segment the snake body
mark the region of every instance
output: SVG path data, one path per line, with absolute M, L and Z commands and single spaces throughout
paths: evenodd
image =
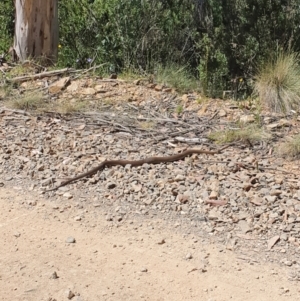
M 209 151 L 197 149 L 189 149 L 178 154 L 170 156 L 162 157 L 151 157 L 139 160 L 108 160 L 104 161 L 99 165 L 92 169 L 86 172 L 62 182 L 61 184 L 47 191 L 52 191 L 56 190 L 61 187 L 65 186 L 75 181 L 92 175 L 96 173 L 106 167 L 117 166 L 123 166 L 130 165 L 134 167 L 141 166 L 146 163 L 149 164 L 157 164 L 178 161 L 184 159 L 184 158 L 193 154 L 208 154 L 212 155 L 221 153 L 221 151 L 229 147 L 231 145 L 228 145 L 216 151 Z

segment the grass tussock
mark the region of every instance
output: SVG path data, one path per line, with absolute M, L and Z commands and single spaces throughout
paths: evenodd
M 122 69 L 122 73 L 118 75 L 119 78 L 125 80 L 131 81 L 139 79 L 144 76 L 146 77 L 148 77 L 144 75 L 146 74 L 141 74 L 136 70 L 132 68 L 133 69 L 127 68 L 123 70 Z
M 61 113 L 62 114 L 70 114 L 74 113 L 83 112 L 88 107 L 88 103 L 84 101 L 76 100 L 78 101 L 71 102 L 68 100 L 64 100 L 60 102 L 50 102 L 45 100 L 42 94 L 36 93 L 38 94 L 31 94 L 25 95 L 17 98 L 15 97 L 5 102 L 5 106 L 15 109 L 29 111 L 35 111 L 40 113 L 48 111 Z
M 254 88 L 260 99 L 261 103 L 265 105 L 273 112 L 282 113 L 286 114 L 292 109 L 299 110 L 300 102 L 300 57 L 298 53 L 280 51 L 275 58 L 270 60 L 259 68 L 258 73 L 255 79 L 255 84 Z
M 175 111 L 176 114 L 179 114 L 183 113 L 184 110 L 183 105 L 180 104 L 176 106 Z
M 157 124 L 152 121 L 142 121 L 138 123 L 141 129 L 146 130 L 150 130 L 154 128 L 155 128 L 156 125 Z
M 32 94 L 30 95 L 25 95 L 21 97 L 11 99 L 11 100 L 6 103 L 7 106 L 13 108 L 13 109 L 24 110 L 35 110 L 46 107 L 46 103 L 41 94 Z
M 215 141 L 220 144 L 227 143 L 231 143 L 236 141 L 251 142 L 261 141 L 268 140 L 271 138 L 271 134 L 270 134 L 266 132 L 261 128 L 257 126 L 250 126 L 246 127 L 237 129 L 231 129 L 220 131 L 213 132 L 209 134 L 208 138 Z
M 192 76 L 188 69 L 185 67 L 181 67 L 174 65 L 170 65 L 170 66 L 158 68 L 155 78 L 157 82 L 166 85 L 166 86 L 175 88 L 178 92 L 183 93 L 185 93 L 199 90 L 199 82 L 196 78 Z
M 278 153 L 281 155 L 293 158 L 300 158 L 300 134 L 298 134 L 292 137 L 288 137 L 285 142 L 281 144 L 278 148 Z
M 85 102 L 80 101 L 72 103 L 69 102 L 69 101 L 65 101 L 60 103 L 57 105 L 56 111 L 62 114 L 69 114 L 76 113 L 84 111 L 87 107 L 87 103 Z

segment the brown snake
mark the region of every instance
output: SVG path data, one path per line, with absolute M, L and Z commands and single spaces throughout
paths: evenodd
M 86 172 L 62 182 L 60 185 L 49 190 L 46 190 L 46 192 L 56 190 L 61 187 L 69 184 L 72 182 L 82 178 L 90 176 L 94 174 L 105 167 L 109 167 L 118 165 L 123 166 L 129 165 L 134 166 L 140 166 L 145 163 L 152 164 L 157 164 L 161 163 L 172 162 L 180 160 L 190 155 L 195 154 L 212 154 L 210 155 L 218 154 L 222 151 L 231 145 L 228 145 L 216 151 L 210 151 L 195 149 L 189 149 L 178 154 L 170 156 L 162 157 L 151 157 L 139 160 L 110 160 L 104 161 L 96 167 Z

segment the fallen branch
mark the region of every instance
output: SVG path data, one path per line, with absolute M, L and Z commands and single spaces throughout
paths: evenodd
M 36 74 L 17 77 L 11 79 L 7 79 L 8 82 L 21 82 L 31 80 L 41 79 L 45 77 L 57 76 L 58 75 L 65 73 L 70 73 L 79 72 L 72 68 L 65 68 L 63 69 L 57 70 L 45 72 L 40 73 Z

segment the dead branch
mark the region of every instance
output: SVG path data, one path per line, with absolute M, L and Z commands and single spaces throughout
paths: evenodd
M 71 73 L 78 72 L 78 71 L 72 68 L 64 68 L 64 69 L 49 71 L 36 74 L 23 76 L 17 77 L 11 79 L 7 79 L 8 82 L 21 82 L 29 80 L 33 80 L 40 79 L 47 77 L 55 76 L 60 75 L 64 73 Z

